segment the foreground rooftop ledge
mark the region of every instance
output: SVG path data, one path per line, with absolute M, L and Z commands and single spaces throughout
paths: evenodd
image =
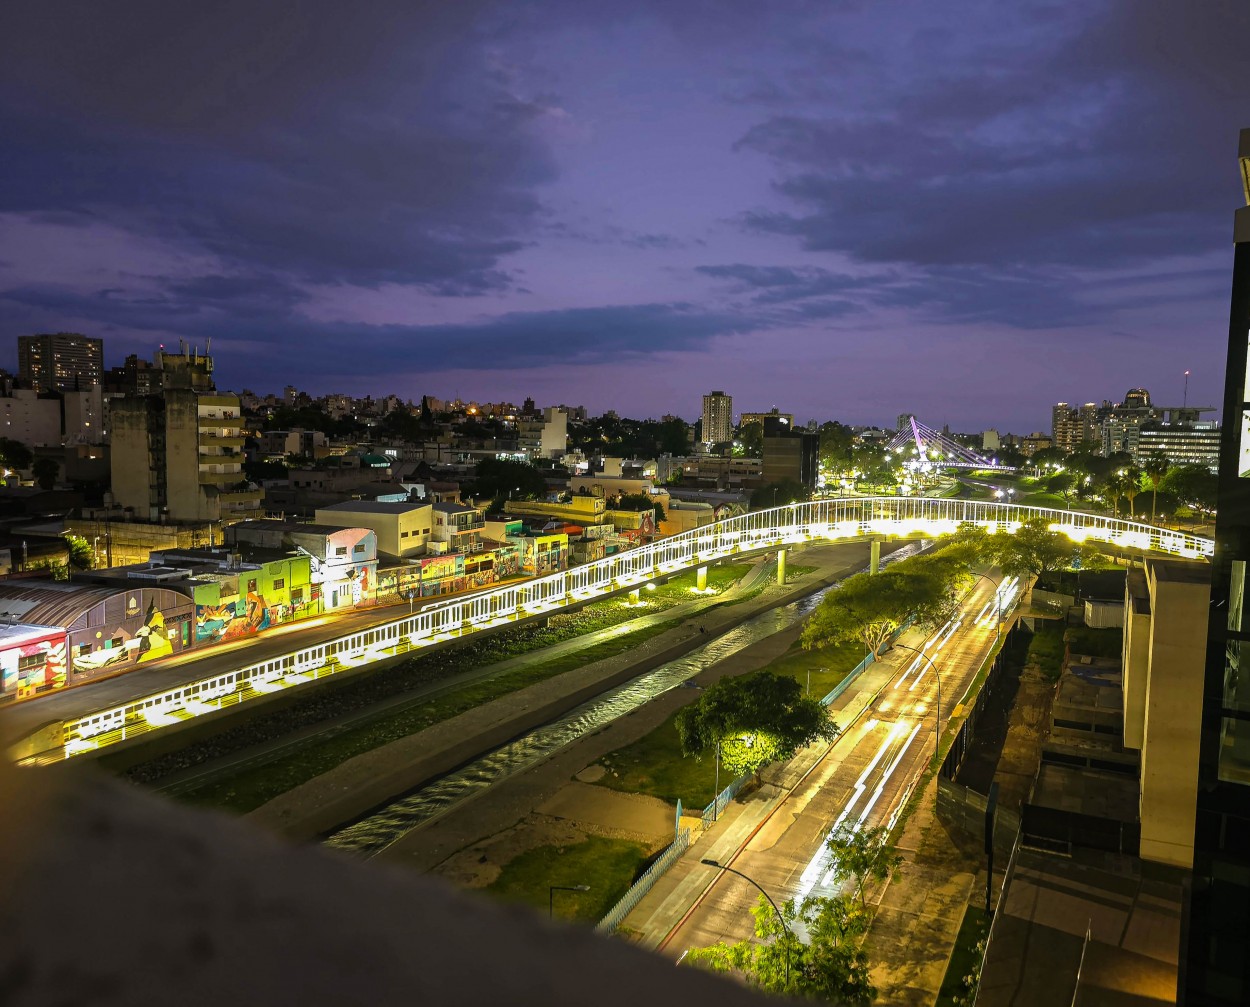
M 368 1004 L 543 1005 L 760 1005 L 768 1002 L 746 988 L 576 927 L 552 925 L 528 909 L 504 907 L 425 877 L 355 860 L 317 848 L 288 846 L 235 820 L 170 804 L 82 767 L 60 766 L 31 774 L 0 765 L 0 806 L 7 810 L 0 841 L 0 933 L 0 999 L 9 1007 L 105 1002 L 132 1005 Z

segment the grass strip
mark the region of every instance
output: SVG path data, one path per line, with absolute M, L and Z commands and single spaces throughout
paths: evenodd
M 650 795 L 675 804 L 679 798 L 691 809 L 704 808 L 716 794 L 716 767 L 713 759 L 696 759 L 682 755 L 675 723 L 676 712 L 656 728 L 633 743 L 609 753 L 598 761 L 607 771 L 596 783 L 613 790 Z M 805 651 L 797 644 L 763 670 L 793 678 L 807 689 L 810 677 L 810 695 L 819 698 L 831 691 L 863 658 L 862 648 L 856 643 L 810 651 Z M 722 770 L 719 781 L 723 788 L 733 777 Z
M 503 868 L 500 875 L 485 891 L 504 901 L 526 904 L 545 914 L 551 905 L 554 916 L 590 923 L 598 922 L 628 890 L 650 855 L 643 844 L 632 841 L 589 836 L 584 842 L 562 846 L 550 845 L 534 848 L 519 855 Z M 574 887 L 588 885 L 589 891 L 551 890 L 552 886 Z
M 543 662 L 521 667 L 396 711 L 380 714 L 378 718 L 329 736 L 310 739 L 309 743 L 264 763 L 213 778 L 202 785 L 179 793 L 176 799 L 198 806 L 209 806 L 238 813 L 246 813 L 301 784 L 331 770 L 351 758 L 410 735 L 527 686 L 632 649 L 648 639 L 675 627 L 679 621 L 670 621 L 626 633 L 586 649 Z

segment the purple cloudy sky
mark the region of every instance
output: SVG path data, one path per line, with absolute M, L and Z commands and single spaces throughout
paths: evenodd
M 1014 3 L 933 0 L 425 2 L 418 0 L 172 3 L 166 0 L 44 0 L 8 10 L 0 37 L 0 315 L 11 367 L 18 333 L 66 329 L 105 337 L 108 363 L 182 338 L 214 349 L 220 386 L 275 392 L 288 382 L 309 390 L 576 403 L 629 415 L 697 414 L 701 392 L 723 387 L 741 410 L 780 406 L 806 418 L 889 423 L 900 410 L 960 429 L 1045 429 L 1053 401 L 1119 398 L 1129 385 L 1147 385 L 1158 400 L 1180 401 L 1183 369 L 1191 367 L 1190 401 L 1219 402 L 1227 321 L 1232 210 L 1242 201 L 1235 160 L 1238 127 L 1250 124 L 1250 5 L 1241 0 Z

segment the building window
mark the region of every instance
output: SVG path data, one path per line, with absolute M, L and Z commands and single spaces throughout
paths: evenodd
M 19 672 L 26 672 L 35 669 L 41 669 L 45 667 L 47 659 L 46 652 L 42 651 L 29 655 L 19 656 L 18 665 Z
M 278 591 L 282 590 L 285 585 L 285 578 L 278 578 L 273 581 L 273 590 Z
M 357 544 L 354 548 L 354 554 L 364 554 L 366 550 L 364 544 Z
M 1231 570 L 1229 596 L 1228 629 L 1237 633 L 1242 630 L 1242 616 L 1245 580 L 1246 562 L 1242 560 L 1236 560 L 1231 563 Z
M 303 602 L 303 588 L 295 588 L 293 587 L 290 592 L 291 604 L 299 604 Z
M 254 595 L 257 591 L 258 583 L 256 579 L 249 579 L 247 582 L 247 592 Z
M 411 533 L 406 530 L 400 533 L 400 538 L 405 538 L 409 537 Z
M 335 547 L 335 557 L 347 557 L 347 547 Z

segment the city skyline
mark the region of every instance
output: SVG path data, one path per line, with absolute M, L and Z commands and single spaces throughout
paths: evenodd
M 150 356 L 160 342 L 214 343 L 223 388 L 296 385 L 310 392 L 584 402 L 593 412 L 694 417 L 701 394 L 722 387 L 746 410 L 778 405 L 798 415 L 880 425 L 907 409 L 937 428 L 1043 430 L 1055 401 L 1097 401 L 1133 384 L 1176 402 L 1188 369 L 1190 402 L 1220 402 L 1227 284 L 1228 210 L 1240 191 L 1231 163 L 1247 74 L 1238 50 L 1249 15 L 1233 8 L 1109 2 L 1072 11 L 963 4 L 960 17 L 916 3 L 909 12 L 864 8 L 644 5 L 625 13 L 549 2 L 543 5 L 373 6 L 344 20 L 335 8 L 187 12 L 131 4 L 124 19 L 106 4 L 71 13 L 53 5 L 17 12 L 0 48 L 0 106 L 11 180 L 0 197 L 0 319 L 10 336 L 67 330 L 108 339 L 111 354 Z

